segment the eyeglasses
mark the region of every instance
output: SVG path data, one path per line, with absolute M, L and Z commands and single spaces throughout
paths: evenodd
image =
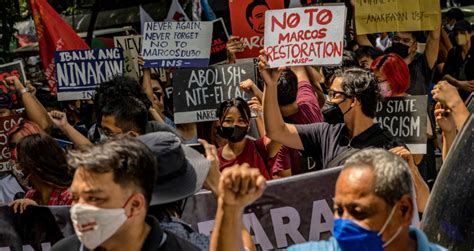
M 337 94 L 339 94 L 345 97 L 349 97 L 348 96 L 345 92 L 333 90 L 328 90 L 328 96 L 330 100 L 331 100 L 335 98 L 336 98 Z

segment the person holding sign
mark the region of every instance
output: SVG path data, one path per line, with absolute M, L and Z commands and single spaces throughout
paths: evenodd
M 336 182 L 334 202 L 334 222 L 332 232 L 333 236 L 328 240 L 308 242 L 291 246 L 286 250 L 293 251 L 385 251 L 405 250 L 430 251 L 445 251 L 446 249 L 429 241 L 426 235 L 416 227 L 411 226 L 413 213 L 415 209 L 413 202 L 413 185 L 409 167 L 403 159 L 382 149 L 364 149 L 350 157 L 346 162 Z M 261 197 L 265 188 L 265 180 L 256 172 L 246 166 L 235 166 L 227 170 L 222 174 L 219 185 L 220 195 L 218 201 L 218 207 L 211 239 L 211 251 L 223 250 L 230 251 L 239 251 L 244 249 L 240 236 L 244 208 Z
M 220 121 L 220 125 L 217 129 L 218 134 L 223 138 L 228 140 L 228 142 L 225 146 L 218 149 L 218 154 L 221 171 L 228 167 L 238 164 L 247 163 L 253 167 L 258 168 L 265 179 L 269 180 L 273 177 L 268 172 L 268 168 L 266 164 L 268 156 L 263 137 L 257 140 L 253 140 L 246 137 L 249 127 L 251 114 L 250 109 L 246 101 L 241 98 L 236 98 L 231 100 L 227 100 L 222 103 L 217 110 L 216 115 Z
M 288 147 L 304 151 L 313 158 L 317 165 L 325 169 L 342 165 L 345 159 L 364 148 L 376 147 L 388 150 L 399 146 L 406 147 L 399 139 L 392 136 L 390 132 L 379 124 L 374 122 L 377 104 L 380 98 L 379 88 L 374 76 L 370 71 L 357 68 L 349 68 L 345 72 L 334 75 L 328 90 L 329 101 L 342 119 L 343 123 L 334 124 L 322 123 L 316 123 L 305 125 L 294 125 L 285 123 L 278 108 L 277 93 L 277 85 L 266 66 L 266 57 L 263 53 L 259 58 L 259 69 L 266 85 L 264 99 L 264 119 L 267 136 L 273 140 Z M 426 184 L 422 179 L 415 182 L 421 186 L 416 187 L 418 209 L 423 212 L 429 193 Z M 412 161 L 413 157 L 409 154 L 403 154 Z M 414 178 L 420 178 L 417 174 Z

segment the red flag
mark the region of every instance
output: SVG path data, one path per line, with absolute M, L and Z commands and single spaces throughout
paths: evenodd
M 50 91 L 55 96 L 57 92 L 55 71 L 54 56 L 55 51 L 70 50 L 89 49 L 89 47 L 65 21 L 61 17 L 49 4 L 46 0 L 29 0 L 35 25 L 40 51 L 40 55 Z

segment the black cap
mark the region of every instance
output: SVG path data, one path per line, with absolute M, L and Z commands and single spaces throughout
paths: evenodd
M 469 22 L 465 20 L 462 20 L 455 23 L 453 30 L 456 31 L 466 31 L 470 32 L 472 31 L 472 27 L 470 23 Z

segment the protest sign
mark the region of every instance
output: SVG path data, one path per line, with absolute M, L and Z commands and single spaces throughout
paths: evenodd
M 231 21 L 232 35 L 240 37 L 244 45 L 244 51 L 235 54 L 237 58 L 251 58 L 259 56 L 259 51 L 264 48 L 264 43 L 265 11 L 276 9 L 284 9 L 284 4 L 282 0 L 274 1 L 265 1 L 243 0 L 229 0 L 229 6 Z
M 179 70 L 174 74 L 173 83 L 173 99 L 175 112 L 174 117 L 175 124 L 208 121 L 216 120 L 215 111 L 219 104 L 225 100 L 240 97 L 247 99 L 251 96 L 240 90 L 240 82 L 249 79 L 255 81 L 255 70 L 254 65 L 251 61 L 250 63 L 215 66 L 207 68 L 195 69 L 185 69 Z
M 427 95 L 421 95 L 419 96 L 414 96 L 394 97 L 386 98 L 383 102 L 379 102 L 377 106 L 375 120 L 392 133 L 392 135 L 404 141 L 412 154 L 426 154 L 427 132 Z
M 207 22 L 187 21 L 185 22 L 146 22 L 144 27 L 142 52 L 145 62 L 144 67 L 151 68 L 174 68 L 207 67 L 209 63 L 213 25 L 212 22 Z
M 123 74 L 124 62 L 123 49 L 119 48 L 109 48 L 105 49 L 76 50 L 66 51 L 55 51 L 56 74 L 58 83 L 58 100 L 61 101 L 87 99 L 91 99 L 97 86 L 101 83 L 112 80 L 114 76 Z
M 229 39 L 229 36 L 223 20 L 224 19 L 220 18 L 214 21 L 213 22 L 213 35 L 212 40 L 210 60 L 209 65 L 213 65 L 225 62 L 227 59 L 227 54 L 226 45 Z
M 140 55 L 142 44 L 142 35 L 133 35 L 131 36 L 122 36 L 114 37 L 114 46 L 117 48 L 122 48 L 124 51 L 124 70 L 123 75 L 133 78 L 137 80 L 141 77 L 139 64 L 138 63 L 138 56 Z
M 431 0 L 355 0 L 355 21 L 357 29 L 357 34 L 369 34 L 381 32 L 408 31 L 433 30 L 440 25 L 440 5 Z
M 24 69 L 22 61 L 16 61 L 9 63 L 1 65 L 0 66 L 0 81 L 4 83 L 5 83 L 6 78 L 12 76 L 17 76 L 21 83 L 25 83 L 26 79 L 26 75 Z
M 343 45 L 346 9 L 344 5 L 336 6 L 322 6 L 277 10 L 267 11 L 265 14 L 265 48 L 268 58 L 268 63 L 271 68 L 287 65 L 336 65 L 342 62 Z
M 267 188 L 261 198 L 245 209 L 243 220 L 246 227 L 253 235 L 255 244 L 260 246 L 260 250 L 273 250 L 282 249 L 290 245 L 313 240 L 328 239 L 331 233 L 333 220 L 332 204 L 335 188 L 335 184 L 341 168 L 338 167 L 268 182 Z M 182 219 L 203 234 L 210 235 L 213 226 L 216 209 L 216 202 L 214 197 L 209 191 L 195 195 L 187 200 Z
M 10 151 L 10 149 L 8 145 L 9 144 L 7 135 L 6 135 L 8 131 L 16 125 L 20 123 L 24 120 L 24 117 L 20 114 L 15 114 L 15 115 L 4 117 L 0 117 L 0 147 L 1 151 L 0 160 L 0 172 L 4 171 L 8 171 L 11 170 L 11 165 L 10 161 L 12 157 Z

